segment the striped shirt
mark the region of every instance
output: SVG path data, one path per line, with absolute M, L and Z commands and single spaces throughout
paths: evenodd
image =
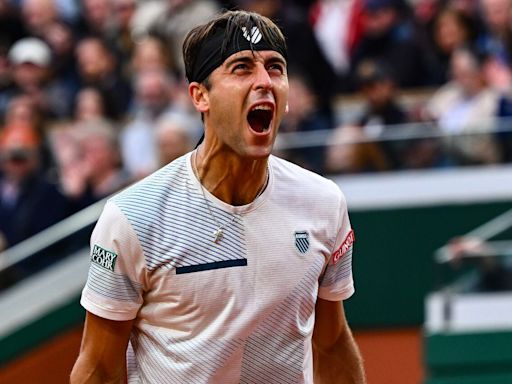
M 269 181 L 265 191 L 247 206 L 230 206 L 205 190 L 203 195 L 199 182 L 193 172 L 189 153 L 115 196 L 107 203 L 91 237 L 91 266 L 81 302 L 88 311 L 111 320 L 135 320 L 127 355 L 129 383 L 260 383 L 293 384 L 313 382 L 311 338 L 314 324 L 314 310 L 317 297 L 335 301 L 347 299 L 354 292 L 351 267 L 353 235 L 343 194 L 334 183 L 272 155 L 269 160 Z M 222 239 L 215 243 L 213 234 L 220 224 L 224 226 Z

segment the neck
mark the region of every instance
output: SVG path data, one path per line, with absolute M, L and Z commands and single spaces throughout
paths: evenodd
M 200 146 L 193 155 L 192 160 L 193 167 L 199 180 L 204 188 L 221 200 L 228 204 L 237 206 L 251 203 L 266 187 L 268 175 L 268 158 L 254 160 L 250 159 L 242 159 L 234 153 L 220 153 L 212 151 L 208 151 L 204 146 Z

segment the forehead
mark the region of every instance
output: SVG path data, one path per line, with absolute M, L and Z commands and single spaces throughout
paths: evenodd
M 240 60 L 257 62 L 280 61 L 286 64 L 286 60 L 279 52 L 272 50 L 266 50 L 256 51 L 248 50 L 244 50 L 235 53 L 226 58 L 221 66 L 225 66 L 237 61 Z

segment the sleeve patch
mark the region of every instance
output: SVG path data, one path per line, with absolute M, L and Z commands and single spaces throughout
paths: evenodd
M 116 263 L 117 254 L 111 251 L 105 249 L 95 244 L 93 247 L 91 255 L 91 261 L 96 264 L 108 270 L 113 271 Z
M 331 260 L 332 260 L 332 264 L 335 265 L 347 252 L 353 244 L 355 240 L 355 235 L 353 230 L 350 230 L 343 242 L 342 242 L 340 246 L 333 254 Z

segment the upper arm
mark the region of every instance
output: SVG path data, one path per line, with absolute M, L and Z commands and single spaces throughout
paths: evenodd
M 332 301 L 319 298 L 317 300 L 315 311 L 315 324 L 313 334 L 313 347 L 326 351 L 334 347 L 341 338 L 350 334 L 344 312 L 343 303 L 339 301 Z
M 87 312 L 79 358 L 76 363 L 71 376 L 71 383 L 104 383 L 108 382 L 117 383 L 124 379 L 126 368 L 126 352 L 130 335 L 134 320 L 122 321 L 116 321 L 102 318 L 91 313 Z

